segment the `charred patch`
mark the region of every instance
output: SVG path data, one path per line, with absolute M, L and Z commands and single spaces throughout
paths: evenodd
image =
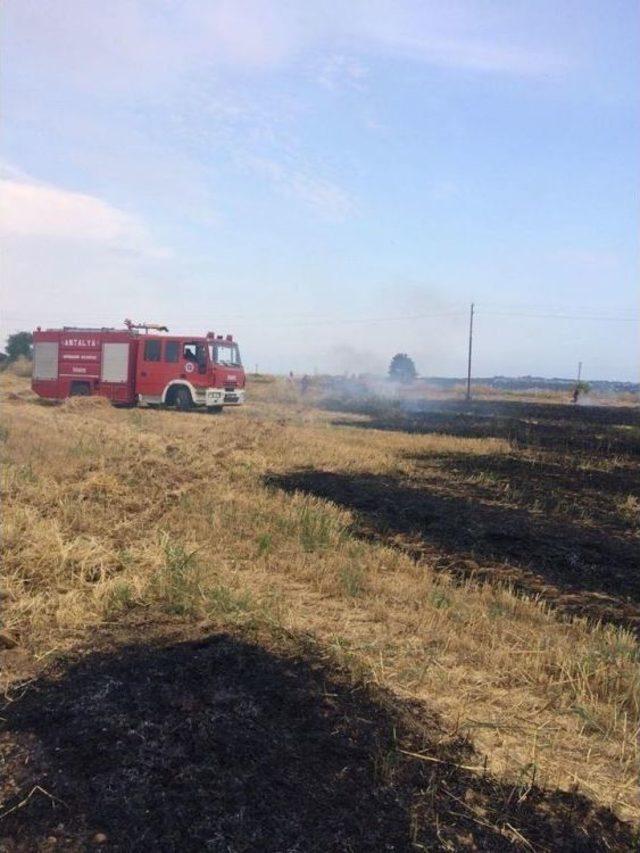
M 511 850 L 519 847 L 538 850 L 633 850 L 634 837 L 630 827 L 579 794 L 544 791 L 532 783 L 523 788 L 504 784 L 482 772 L 481 763 L 466 742 L 446 740 L 436 718 L 424 708 L 400 703 L 385 693 L 356 683 L 305 648 L 303 657 L 291 650 L 276 652 L 234 636 L 223 634 L 196 641 L 120 647 L 56 665 L 4 709 L 5 731 L 1 741 L 5 767 L 4 800 L 0 817 L 0 847 L 5 850 L 86 849 L 123 850 L 312 851 L 447 849 Z
M 579 460 L 558 454 L 483 454 L 469 455 L 448 453 L 413 456 L 412 460 L 419 464 L 418 476 L 427 475 L 437 471 L 444 475 L 451 487 L 457 487 L 470 497 L 496 502 L 540 512 L 550 512 L 569 521 L 582 521 L 586 525 L 625 536 L 640 533 L 640 515 L 635 526 L 632 518 L 623 509 L 630 496 L 640 496 L 640 465 L 616 466 L 606 470 L 580 465 Z
M 306 470 L 283 475 L 270 475 L 267 484 L 292 492 L 301 491 L 329 500 L 338 505 L 356 511 L 359 521 L 356 532 L 367 538 L 378 538 L 407 550 L 415 556 L 430 556 L 442 569 L 468 574 L 467 561 L 472 561 L 474 574 L 496 581 L 507 581 L 528 592 L 539 594 L 566 611 L 635 627 L 640 627 L 640 579 L 636 571 L 639 557 L 638 541 L 598 529 L 589 529 L 566 520 L 555 520 L 540 512 L 487 502 L 466 489 L 459 494 L 446 491 L 441 484 L 420 483 L 391 476 L 370 474 L 356 475 L 324 471 Z
M 360 428 L 409 432 L 443 434 L 471 438 L 497 437 L 506 439 L 521 448 L 536 448 L 574 453 L 625 456 L 636 460 L 640 455 L 640 413 L 637 408 L 627 407 L 583 406 L 544 404 L 516 401 L 443 401 L 418 403 L 343 399 L 326 401 L 323 405 L 330 410 L 369 415 L 370 421 L 357 423 Z M 352 421 L 342 420 L 334 423 L 344 426 L 354 426 Z

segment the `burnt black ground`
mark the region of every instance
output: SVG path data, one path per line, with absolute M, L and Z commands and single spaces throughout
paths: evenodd
M 500 505 L 489 488 L 479 489 L 466 483 L 458 483 L 458 493 L 454 492 L 452 481 L 410 480 L 393 476 L 348 473 L 305 469 L 282 475 L 273 473 L 265 479 L 269 485 L 291 492 L 306 492 L 356 512 L 357 519 L 354 532 L 364 538 L 378 538 L 415 556 L 429 558 L 432 565 L 456 575 L 473 576 L 496 582 L 507 582 L 528 593 L 541 596 L 559 608 L 568 612 L 618 624 L 640 630 L 640 547 L 636 537 L 626 536 L 617 529 L 593 528 L 565 518 L 558 518 L 522 507 Z M 477 469 L 482 470 L 483 462 L 481 458 Z
M 442 400 L 420 403 L 408 401 L 404 403 L 392 400 L 338 398 L 324 400 L 321 405 L 330 411 L 370 415 L 370 420 L 357 425 L 362 428 L 421 433 L 433 433 L 475 438 L 493 437 L 504 438 L 523 448 L 536 448 L 568 453 L 585 453 L 623 456 L 637 459 L 640 455 L 640 409 L 636 406 L 579 406 L 512 400 L 474 400 L 468 403 L 462 400 Z M 354 426 L 352 421 L 337 419 L 334 424 Z
M 288 491 L 303 491 L 326 499 L 356 512 L 356 532 L 367 538 L 374 537 L 427 559 L 432 567 L 460 575 L 507 583 L 546 600 L 564 612 L 640 630 L 640 515 L 640 408 L 629 406 L 580 406 L 510 400 L 441 400 L 428 402 L 345 398 L 320 401 L 323 408 L 367 416 L 367 420 L 342 418 L 332 423 L 352 429 L 394 431 L 424 434 L 443 434 L 466 438 L 501 438 L 510 442 L 510 452 L 484 454 L 446 453 L 409 457 L 415 469 L 404 476 L 305 469 L 270 475 L 266 482 Z
M 117 645 L 55 664 L 3 708 L 4 730 L 0 743 L 4 772 L 4 799 L 0 816 L 0 850 L 93 850 L 97 832 L 107 836 L 99 849 L 114 851 L 381 851 L 425 849 L 511 850 L 523 846 L 517 832 L 536 850 L 633 850 L 635 841 L 630 827 L 581 795 L 549 792 L 533 786 L 514 787 L 458 766 L 479 764 L 466 741 L 446 741 L 436 718 L 423 706 L 403 704 L 385 693 L 360 684 L 300 643 L 276 651 L 240 636 L 214 634 L 194 640 L 156 639 L 144 644 Z M 402 754 L 401 749 L 437 757 L 443 764 L 421 761 Z M 36 784 L 42 787 L 17 809 Z

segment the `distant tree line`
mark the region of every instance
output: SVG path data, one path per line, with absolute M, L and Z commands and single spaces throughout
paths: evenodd
M 28 359 L 32 359 L 32 351 L 33 337 L 32 333 L 25 331 L 21 331 L 10 335 L 7 340 L 6 347 L 6 353 L 9 361 L 14 361 L 22 356 Z
M 26 331 L 20 331 L 8 336 L 4 353 L 0 353 L 0 362 L 6 363 L 10 363 L 15 361 L 21 357 L 32 360 L 32 349 L 33 337 L 31 333 Z

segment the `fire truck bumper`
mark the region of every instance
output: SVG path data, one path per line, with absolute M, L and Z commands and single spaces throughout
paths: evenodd
M 205 394 L 205 405 L 208 407 L 222 405 L 224 401 L 224 396 L 225 394 L 224 389 L 218 388 L 207 388 Z
M 242 389 L 236 389 L 232 390 L 225 391 L 224 398 L 224 405 L 240 405 L 244 403 L 245 391 Z

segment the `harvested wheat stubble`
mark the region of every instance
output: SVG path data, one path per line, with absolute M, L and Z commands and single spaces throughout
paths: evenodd
M 585 451 L 577 462 L 594 487 L 582 517 L 571 508 L 571 492 L 557 475 L 562 466 L 576 467 L 576 458 L 555 450 L 512 446 L 505 438 L 364 429 L 369 421 L 355 416 L 347 427 L 334 425 L 335 414 L 298 403 L 255 403 L 216 419 L 201 414 L 117 409 L 89 399 L 53 407 L 40 405 L 30 397 L 23 379 L 2 376 L 4 392 L 20 397 L 3 405 L 0 451 L 3 465 L 4 629 L 19 645 L 2 653 L 5 681 L 37 675 L 43 665 L 92 638 L 96 630 L 147 610 L 171 614 L 185 625 L 214 618 L 219 630 L 306 633 L 361 682 L 372 683 L 437 715 L 447 738 L 469 738 L 492 778 L 508 789 L 580 789 L 590 808 L 609 807 L 625 819 L 638 819 L 637 777 L 640 680 L 637 640 L 622 618 L 635 601 L 613 596 L 611 625 L 561 617 L 552 591 L 542 603 L 535 591 L 522 595 L 528 575 L 541 577 L 552 569 L 540 560 L 528 566 L 495 538 L 488 553 L 486 519 L 494 512 L 512 512 L 526 523 L 524 533 L 536 531 L 541 511 L 549 524 L 562 524 L 580 543 L 596 523 L 629 545 L 637 535 L 631 502 L 619 498 L 638 472 L 635 458 Z M 387 511 L 380 524 L 376 493 L 370 509 L 349 498 L 344 488 L 325 495 L 316 486 L 321 482 L 396 484 L 394 515 Z M 506 466 L 536 464 L 539 478 L 517 492 Z M 469 519 L 461 541 L 451 535 L 446 508 L 454 499 Z M 513 572 L 512 588 L 492 583 L 491 564 Z M 558 500 L 541 508 L 536 505 L 547 481 Z M 432 508 L 430 517 L 418 518 L 404 498 Z M 554 577 L 558 594 L 571 595 L 562 576 Z

